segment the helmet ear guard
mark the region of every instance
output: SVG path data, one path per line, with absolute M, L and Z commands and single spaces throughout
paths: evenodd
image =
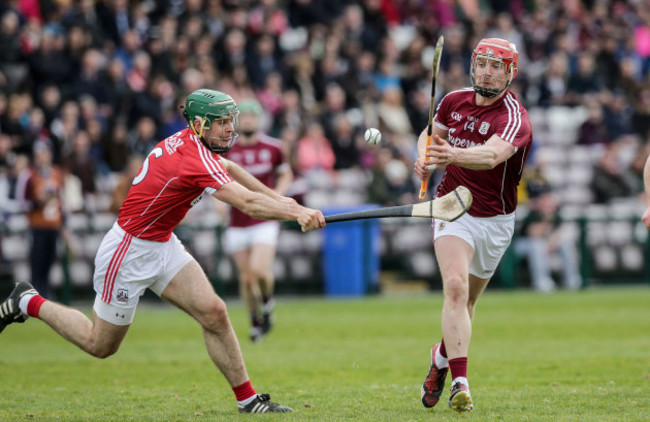
M 508 88 L 517 72 L 517 67 L 519 56 L 515 44 L 503 39 L 497 38 L 489 38 L 481 40 L 473 51 L 470 69 L 470 76 L 474 90 L 480 95 L 489 98 L 495 97 L 500 94 Z M 482 58 L 491 61 L 497 61 L 507 67 L 507 80 L 502 88 L 486 88 L 476 83 L 476 75 L 477 59 Z

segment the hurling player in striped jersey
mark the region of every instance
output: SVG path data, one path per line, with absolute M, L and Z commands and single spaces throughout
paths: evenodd
M 235 207 L 256 218 L 297 221 L 305 231 L 325 227 L 325 219 L 320 211 L 303 207 L 290 198 L 282 196 L 266 186 L 240 166 L 222 157 L 237 141 L 238 106 L 231 96 L 218 91 L 200 89 L 187 96 L 183 113 L 189 126 L 157 144 L 144 161 L 139 174 L 135 177 L 115 223 L 103 239 L 95 259 L 94 287 L 96 292 L 92 320 L 78 310 L 44 299 L 28 282 L 18 283 L 7 299 L 0 304 L 0 332 L 12 322 L 24 322 L 29 316 L 41 319 L 67 340 L 92 356 L 105 358 L 117 352 L 132 322 L 139 299 L 147 288 L 191 316 L 201 325 L 208 354 L 229 383 L 236 398 L 239 413 L 291 412 L 290 408 L 271 401 L 268 394 L 257 394 L 250 381 L 237 338 L 229 319 L 225 303 L 216 293 L 199 264 L 185 249 L 173 231 L 189 210 L 205 195 L 210 195 Z
M 442 276 L 444 297 L 441 321 L 442 340 L 431 348 L 429 370 L 421 390 L 421 398 L 425 407 L 433 407 L 441 396 L 448 370 L 452 371 L 451 394 L 448 404 L 452 409 L 461 413 L 474 410 L 467 375 L 467 361 L 475 306 L 511 241 L 514 230 L 517 189 L 532 140 L 531 125 L 526 111 L 515 95 L 508 88 L 517 73 L 518 52 L 514 44 L 503 39 L 489 38 L 480 41 L 472 54 L 470 72 L 472 87 L 448 93 L 440 102 L 435 113 L 432 145 L 427 147 L 427 130 L 422 131 L 418 141 L 418 158 L 414 167 L 415 174 L 422 180 L 429 178 L 435 165 L 446 168 L 435 195 L 439 197 L 464 184 L 473 193 L 473 203 L 467 213 L 453 223 L 434 219 L 432 223 L 435 253 Z

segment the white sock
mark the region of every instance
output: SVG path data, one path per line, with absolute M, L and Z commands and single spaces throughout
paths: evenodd
M 435 357 L 434 356 L 436 367 L 439 368 L 445 368 L 449 366 L 448 358 L 442 356 L 440 352 L 440 348 L 439 346 L 436 350 Z
M 28 304 L 32 297 L 36 296 L 38 294 L 34 293 L 26 293 L 20 300 L 18 305 L 21 311 L 24 316 L 28 316 L 27 310 Z
M 452 382 L 452 386 L 459 382 L 465 386 L 469 389 L 469 386 L 468 381 L 466 377 L 455 377 Z
M 254 400 L 257 396 L 257 394 L 255 394 L 250 397 L 244 400 L 240 401 L 238 401 L 238 406 L 240 407 L 244 407 Z

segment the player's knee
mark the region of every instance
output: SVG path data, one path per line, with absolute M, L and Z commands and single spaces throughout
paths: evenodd
M 245 272 L 247 273 L 242 273 L 240 276 L 240 281 L 243 285 L 250 286 L 254 285 L 256 282 L 256 280 L 251 272 Z
M 266 269 L 260 268 L 252 268 L 251 273 L 252 279 L 256 282 L 257 282 L 266 278 L 267 278 L 268 271 Z
M 91 341 L 89 345 L 83 349 L 92 356 L 100 359 L 104 359 L 109 357 L 116 353 L 119 349 L 119 344 L 114 345 L 112 344 L 102 344 L 95 342 Z
M 230 324 L 227 311 L 227 307 L 224 301 L 215 295 L 215 296 L 209 303 L 204 311 L 203 326 L 206 329 L 214 332 L 219 331 Z
M 465 305 L 468 301 L 468 283 L 462 276 L 458 275 L 452 275 L 445 280 L 444 287 L 445 297 L 450 301 L 455 304 L 460 304 Z

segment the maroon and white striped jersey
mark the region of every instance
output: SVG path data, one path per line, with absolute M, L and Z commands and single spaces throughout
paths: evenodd
M 238 164 L 272 190 L 276 184 L 277 174 L 283 170 L 289 167 L 288 160 L 284 151 L 280 140 L 263 134 L 259 134 L 256 143 L 251 145 L 235 144 L 233 147 L 224 157 Z M 268 221 L 254 218 L 244 213 L 236 208 L 232 207 L 230 214 L 230 227 L 248 227 Z
M 435 122 L 440 128 L 449 131 L 447 141 L 456 148 L 466 148 L 482 145 L 494 134 L 515 146 L 516 153 L 503 163 L 491 170 L 473 170 L 449 164 L 436 193 L 438 197 L 450 192 L 458 186 L 463 185 L 470 189 L 473 195 L 473 203 L 468 213 L 476 217 L 489 217 L 514 212 L 517 204 L 517 187 L 520 181 L 524 164 L 532 143 L 532 133 L 530 121 L 527 112 L 512 92 L 508 90 L 499 100 L 488 106 L 477 106 L 474 89 L 468 88 L 449 93 L 441 101 L 436 111 Z
M 118 223 L 126 232 L 141 239 L 164 242 L 170 239 L 173 229 L 179 224 L 191 207 L 199 201 L 204 193 L 211 194 L 227 183 L 233 181 L 220 162 L 220 156 L 210 151 L 196 136 L 189 127 L 158 143 L 145 160 L 139 174 L 135 177 L 128 194 L 119 212 Z

